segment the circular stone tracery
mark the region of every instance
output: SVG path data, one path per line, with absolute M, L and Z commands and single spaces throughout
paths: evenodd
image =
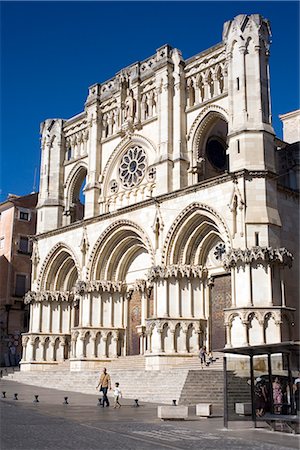
M 130 147 L 123 157 L 119 169 L 119 175 L 122 185 L 126 188 L 131 188 L 139 184 L 144 176 L 146 167 L 146 155 L 144 150 L 139 146 Z

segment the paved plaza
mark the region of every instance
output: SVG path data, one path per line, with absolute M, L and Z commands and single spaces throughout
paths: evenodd
M 266 450 L 293 449 L 299 448 L 299 437 L 278 432 L 274 433 L 264 428 L 250 430 L 250 422 L 229 422 L 230 430 L 224 430 L 221 416 L 208 419 L 197 419 L 191 407 L 188 421 L 164 422 L 157 419 L 157 404 L 143 404 L 137 409 L 132 400 L 122 400 L 122 407 L 117 410 L 98 406 L 98 396 L 95 389 L 95 396 L 71 392 L 66 393 L 58 390 L 43 388 L 2 380 L 0 386 L 1 392 L 6 391 L 6 399 L 1 398 L 1 450 L 92 450 L 109 448 L 113 450 L 126 449 L 130 450 L 141 449 L 149 450 L 166 449 L 224 449 L 233 450 L 262 449 Z M 34 395 L 39 395 L 39 403 L 33 403 Z M 63 404 L 65 396 L 68 396 L 69 405 Z M 18 400 L 14 400 L 14 393 L 18 393 Z

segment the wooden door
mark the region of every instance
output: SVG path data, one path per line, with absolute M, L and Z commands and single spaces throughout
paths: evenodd
M 211 289 L 211 306 L 210 310 L 211 314 L 210 320 L 211 328 L 211 346 L 212 350 L 224 348 L 226 341 L 225 329 L 224 322 L 224 308 L 227 308 L 231 306 L 231 275 L 223 275 L 214 278 L 214 284 Z

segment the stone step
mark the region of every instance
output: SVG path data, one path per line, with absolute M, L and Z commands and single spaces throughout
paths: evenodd
M 191 370 L 181 367 L 159 371 L 146 371 L 140 368 L 131 370 L 118 366 L 114 368 L 113 364 L 108 370 L 111 376 L 112 383 L 119 381 L 124 398 L 132 399 L 137 398 L 142 401 L 170 404 L 174 398 L 181 404 L 192 404 L 204 402 L 208 402 L 218 406 L 223 406 L 223 374 L 222 370 L 203 369 L 195 368 Z M 50 372 L 17 372 L 7 375 L 7 379 L 38 386 L 47 386 L 52 388 L 100 395 L 95 389 L 99 378 L 99 371 L 93 370 L 82 372 L 71 372 L 57 369 Z M 249 401 L 250 395 L 250 389 L 245 379 L 237 377 L 231 372 L 228 377 L 230 404 Z M 133 357 L 131 361 L 142 361 L 142 357 Z

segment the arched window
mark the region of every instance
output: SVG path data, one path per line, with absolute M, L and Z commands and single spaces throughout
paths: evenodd
M 82 166 L 77 173 L 73 183 L 73 187 L 71 191 L 70 207 L 70 211 L 71 223 L 84 219 L 85 200 L 85 196 L 84 189 L 86 184 L 86 180 L 87 170 Z

